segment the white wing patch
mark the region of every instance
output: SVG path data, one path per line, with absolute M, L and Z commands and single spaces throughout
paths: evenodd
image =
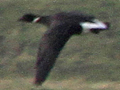
M 81 22 L 80 25 L 82 26 L 84 34 L 85 33 L 91 32 L 89 31 L 92 29 L 107 29 L 106 23 L 105 25 L 103 22 L 102 22 L 96 19 L 92 21 L 94 22 L 93 23 L 91 22 Z

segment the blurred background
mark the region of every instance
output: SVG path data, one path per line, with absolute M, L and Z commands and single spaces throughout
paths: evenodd
M 120 0 L 0 0 L 0 89 L 3 90 L 120 90 L 120 36 L 120 32 L 119 27 L 120 29 Z M 103 21 L 107 21 L 111 23 L 111 27 L 110 30 L 104 31 L 97 35 L 93 34 L 74 36 L 68 41 L 58 58 L 56 63 L 49 76 L 43 85 L 43 87 L 37 87 L 33 84 L 35 72 L 34 68 L 36 60 L 37 52 L 39 45 L 39 41 L 41 37 L 47 29 L 45 26 L 38 24 L 30 24 L 18 22 L 17 21 L 22 15 L 26 13 L 30 13 L 42 15 L 49 15 L 57 13 L 63 11 L 72 11 L 76 10 L 88 13 L 94 15 L 98 18 Z

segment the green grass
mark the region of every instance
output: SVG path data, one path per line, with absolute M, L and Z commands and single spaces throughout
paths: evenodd
M 79 78 L 80 79 L 74 78 L 69 78 L 68 80 L 56 81 L 49 80 L 43 84 L 45 85 L 43 86 L 33 86 L 32 83 L 33 80 L 30 77 L 29 79 L 27 78 L 19 77 L 21 78 L 11 79 L 5 79 L 3 80 L 2 78 L 0 86 L 2 90 L 25 90 L 23 89 L 28 90 L 119 90 L 120 88 L 119 82 L 113 82 L 107 81 L 95 83 L 91 82 L 86 83 L 86 81 L 82 78 L 83 79 Z
M 120 57 L 120 30 L 119 32 L 120 24 L 120 19 L 119 14 L 120 16 L 119 7 L 120 9 L 119 1 L 109 0 L 110 1 L 100 0 L 44 0 L 1 0 L 0 3 L 0 86 L 1 90 L 81 90 L 120 90 L 120 72 L 119 68 L 120 62 L 119 63 Z M 105 32 L 102 32 L 98 35 L 91 34 L 85 35 L 73 36 L 67 43 L 61 53 L 55 65 L 46 81 L 43 85 L 43 87 L 36 87 L 33 83 L 34 76 L 35 72 L 34 67 L 36 60 L 37 51 L 40 39 L 46 30 L 46 27 L 38 24 L 28 24 L 17 22 L 18 18 L 20 18 L 23 14 L 28 13 L 33 13 L 43 15 L 48 15 L 56 13 L 62 11 L 70 11 L 73 10 L 77 10 L 85 12 L 89 14 L 92 14 L 104 21 L 108 21 L 111 22 L 111 29 Z

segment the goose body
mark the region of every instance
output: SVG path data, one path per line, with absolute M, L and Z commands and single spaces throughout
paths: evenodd
M 101 21 L 97 19 L 93 16 L 84 14 L 80 12 L 76 11 L 71 11 L 73 12 L 61 12 L 53 15 L 47 16 L 42 16 L 31 14 L 26 14 L 22 16 L 19 20 L 20 21 L 31 23 L 37 23 L 46 25 L 48 28 L 48 29 L 42 37 L 40 43 L 38 51 L 36 66 L 36 73 L 35 80 L 35 84 L 41 85 L 46 79 L 50 71 L 53 67 L 58 56 L 60 52 L 64 46 L 65 44 L 69 39 L 72 35 L 76 34 L 78 35 L 84 32 L 85 33 L 91 32 L 97 34 L 101 31 L 103 31 L 109 28 L 109 23 L 106 23 Z

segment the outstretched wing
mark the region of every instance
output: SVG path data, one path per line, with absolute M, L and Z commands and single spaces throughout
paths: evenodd
M 69 33 L 71 32 L 69 32 L 71 28 L 72 27 L 66 24 L 61 24 L 63 25 L 59 25 L 51 29 L 46 31 L 46 32 L 43 36 L 41 40 L 38 52 L 38 54 L 36 66 L 36 71 L 35 84 L 42 84 L 44 82 L 53 66 L 54 66 L 54 64 L 61 50 L 72 34 Z

